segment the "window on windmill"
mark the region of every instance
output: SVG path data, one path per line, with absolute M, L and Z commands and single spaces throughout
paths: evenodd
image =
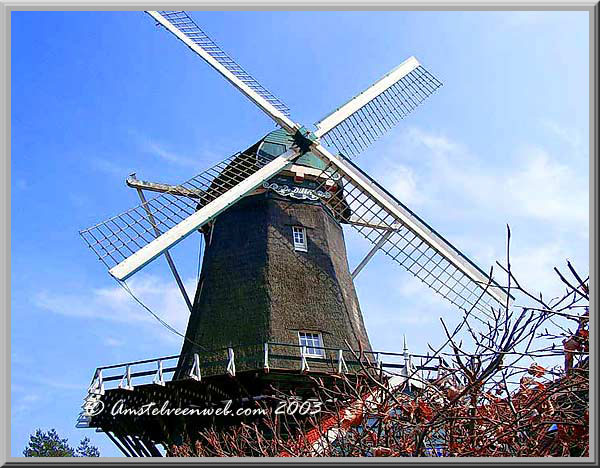
M 307 252 L 307 245 L 306 228 L 298 226 L 293 226 L 292 229 L 294 249 L 297 251 Z
M 305 352 L 307 356 L 320 357 L 324 357 L 325 353 L 324 353 L 322 336 L 320 333 L 308 332 L 299 332 L 299 344 L 305 347 Z

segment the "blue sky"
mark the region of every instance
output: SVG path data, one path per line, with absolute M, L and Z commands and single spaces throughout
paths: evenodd
M 12 350 L 12 454 L 19 457 L 31 431 L 54 428 L 74 443 L 88 435 L 106 457 L 120 454 L 103 435 L 73 428 L 82 399 L 96 366 L 179 353 L 180 341 L 125 295 L 79 238 L 78 231 L 138 203 L 136 194 L 123 183 L 130 171 L 147 180 L 178 183 L 253 143 L 274 127 L 264 115 L 191 52 L 140 12 L 12 12 L 12 202 Z M 505 254 L 505 224 L 513 230 L 513 267 L 517 277 L 533 289 L 556 295 L 563 291 L 551 270 L 569 257 L 585 275 L 588 271 L 589 85 L 588 15 L 584 12 L 194 12 L 193 17 L 208 34 L 291 109 L 293 119 L 306 125 L 316 121 L 413 54 L 445 85 L 396 128 L 356 159 L 358 164 L 486 270 Z M 451 321 L 459 314 L 383 256 L 376 256 L 355 283 L 372 344 L 377 350 L 400 350 L 403 333 L 412 352 L 419 352 L 442 339 L 439 316 Z M 131 289 L 178 329 L 184 331 L 188 314 L 162 259 L 131 278 Z M 191 236 L 172 252 L 188 287 L 193 291 L 199 246 L 198 237 Z M 350 266 L 356 265 L 369 248 L 354 232 L 346 232 Z

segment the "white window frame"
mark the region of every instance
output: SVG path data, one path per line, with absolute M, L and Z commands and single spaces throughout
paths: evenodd
M 308 331 L 298 331 L 298 338 L 300 346 L 304 346 L 305 356 L 310 357 L 321 358 L 325 358 L 325 349 L 318 349 L 324 347 L 322 334 L 318 332 Z
M 294 248 L 294 250 L 303 252 L 307 252 L 307 237 L 306 228 L 299 226 L 292 226 L 292 237 Z M 301 236 L 301 239 L 298 237 Z

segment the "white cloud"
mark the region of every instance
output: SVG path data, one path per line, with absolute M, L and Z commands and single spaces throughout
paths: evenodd
M 437 325 L 440 316 L 446 316 L 449 311 L 455 312 L 451 305 L 440 296 L 434 293 L 430 288 L 407 272 L 397 264 L 380 261 L 360 275 L 364 275 L 360 280 L 360 292 L 361 308 L 367 319 L 371 331 L 375 328 L 378 336 L 382 333 L 392 332 L 392 335 L 397 334 L 397 330 L 405 330 L 409 327 L 420 327 L 426 325 Z M 385 295 L 380 293 L 386 291 Z
M 413 205 L 418 205 L 423 203 L 423 192 L 418 190 L 417 187 L 418 182 L 415 173 L 409 168 L 400 164 L 395 164 L 389 168 L 387 175 L 389 181 L 386 187 L 390 192 L 405 203 Z
M 101 172 L 114 177 L 123 178 L 130 172 L 126 169 L 114 163 L 113 161 L 99 157 L 92 157 L 87 160 L 91 166 L 93 170 Z
M 11 364 L 14 365 L 19 366 L 31 364 L 33 361 L 31 357 L 29 355 L 20 353 L 21 352 L 12 352 L 11 355 Z
M 153 329 L 161 336 L 167 339 L 181 339 L 165 328 L 141 306 L 119 285 L 109 287 L 99 288 L 83 291 L 74 291 L 64 292 L 43 290 L 34 296 L 33 301 L 36 306 L 60 315 L 85 319 L 101 320 L 124 324 L 136 324 Z M 146 305 L 163 320 L 183 334 L 189 317 L 189 312 L 174 281 L 170 279 L 163 279 L 157 276 L 139 273 L 128 282 L 131 291 Z M 196 280 L 191 278 L 184 282 L 189 295 L 193 297 Z M 109 346 L 118 346 L 118 342 L 113 337 L 104 342 Z
M 36 394 L 26 394 L 22 399 L 22 401 L 27 402 L 34 402 L 39 400 L 40 398 L 40 396 Z
M 397 183 L 397 173 L 409 173 L 408 185 L 411 189 L 408 199 L 404 199 L 399 191 L 395 193 L 403 203 L 411 207 L 411 199 L 426 207 L 435 207 L 435 212 L 445 215 L 461 216 L 456 206 L 445 206 L 447 200 L 458 197 L 465 200 L 468 204 L 463 203 L 460 209 L 468 209 L 472 201 L 480 201 L 482 193 L 490 187 L 490 181 L 486 171 L 476 171 L 473 158 L 464 147 L 442 135 L 431 133 L 412 127 L 401 133 L 398 138 L 388 144 L 380 153 L 390 155 L 375 166 L 376 177 L 386 187 L 394 188 Z M 406 169 L 406 161 L 410 163 L 411 169 Z M 442 207 L 450 209 L 439 209 Z
M 142 146 L 143 150 L 168 162 L 187 167 L 197 168 L 199 164 L 199 161 L 167 150 L 161 145 L 149 139 L 142 140 Z
M 440 134 L 435 135 L 415 127 L 408 128 L 408 136 L 415 142 L 420 143 L 430 149 L 435 155 L 440 156 L 450 153 L 463 153 L 466 151 L 463 146 L 455 142 Z
M 387 158 L 378 163 L 375 170 L 383 185 L 392 189 L 399 198 L 409 206 L 415 203 L 429 208 L 438 215 L 452 220 L 472 216 L 509 220 L 519 217 L 551 222 L 554 226 L 571 227 L 575 223 L 580 226 L 578 232 L 588 231 L 588 173 L 581 173 L 572 167 L 561 162 L 539 146 L 529 145 L 517 149 L 501 164 L 488 162 L 485 166 L 486 158 L 476 157 L 464 146 L 440 134 L 433 134 L 414 127 L 404 132 L 389 145 L 390 151 L 382 150 L 383 154 L 394 154 L 393 159 Z M 416 169 L 405 168 L 404 160 L 411 160 Z
M 586 149 L 583 140 L 583 136 L 573 128 L 562 126 L 551 120 L 546 119 L 541 122 L 542 127 L 558 138 L 569 147 L 577 151 L 577 152 L 586 153 Z M 586 156 L 584 153 L 582 156 Z
M 219 161 L 221 161 L 235 152 L 239 150 L 239 147 L 249 147 L 243 142 L 232 142 L 231 138 L 221 141 L 211 141 L 211 145 L 193 144 L 186 144 L 184 150 L 180 141 L 176 143 L 161 141 L 134 130 L 127 131 L 132 137 L 140 151 L 157 159 L 163 168 L 165 161 L 169 166 L 178 166 L 179 171 L 194 170 L 193 174 L 188 174 L 189 177 Z M 175 146 L 180 149 L 174 149 Z
M 11 417 L 14 418 L 24 413 L 30 413 L 33 409 L 35 407 L 35 403 L 41 400 L 40 394 L 28 393 L 19 398 L 11 404 Z
M 410 208 L 419 205 L 414 211 L 487 272 L 496 260 L 505 261 L 506 237 L 505 225 L 510 224 L 512 232 L 511 261 L 514 273 L 522 284 L 535 294 L 541 292 L 546 296 L 561 294 L 564 289 L 553 270 L 554 266 L 562 267 L 566 258 L 578 259 L 581 272 L 587 275 L 588 189 L 588 174 L 583 151 L 577 152 L 578 136 L 555 125 L 550 129 L 560 140 L 560 155 L 555 144 L 520 145 L 500 160 L 475 154 L 466 146 L 443 134 L 427 132 L 419 128 L 409 128 L 377 149 L 377 153 L 390 156 L 369 159 L 369 172 Z M 417 333 L 440 316 L 453 317 L 447 310 L 455 310 L 417 280 L 391 269 L 389 273 L 380 274 L 370 280 L 368 271 L 362 272 L 359 280 L 365 287 L 360 297 L 370 325 L 380 334 L 386 335 L 390 323 L 398 324 L 401 329 Z M 494 276 L 501 284 L 506 284 L 505 274 L 495 265 Z M 375 291 L 386 290 L 385 297 Z M 402 183 L 398 186 L 398 178 L 403 176 Z
M 533 147 L 522 148 L 519 153 L 522 157 L 523 165 L 510 175 L 504 184 L 514 207 L 518 213 L 534 218 L 548 220 L 554 223 L 574 223 L 587 226 L 589 222 L 588 191 L 588 186 L 586 178 L 579 175 L 571 168 L 552 159 L 548 153 L 541 148 Z
M 167 148 L 165 144 L 148 137 L 134 130 L 128 132 L 133 136 L 142 152 L 152 155 L 162 161 L 184 168 L 191 168 L 198 171 L 208 161 L 213 161 L 223 159 L 223 156 L 218 153 L 214 146 L 209 149 L 203 148 L 194 150 L 195 155 L 185 155 Z
M 560 241 L 541 242 L 539 245 L 527 245 L 520 248 L 516 246 L 512 247 L 511 262 L 511 268 L 517 280 L 524 287 L 536 296 L 540 291 L 546 299 L 550 299 L 550 295 L 556 296 L 561 295 L 566 288 L 552 268 L 557 267 L 563 270 L 566 261 L 572 254 L 569 248 Z M 578 265 L 584 268 L 579 271 L 585 276 L 587 269 L 587 265 Z
M 121 340 L 111 337 L 105 337 L 104 341 L 105 345 L 106 345 L 110 347 L 118 347 L 122 346 L 124 342 Z

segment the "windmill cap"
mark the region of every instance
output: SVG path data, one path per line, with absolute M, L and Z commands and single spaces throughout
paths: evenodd
M 281 128 L 273 131 L 264 137 L 258 148 L 258 154 L 265 157 L 274 158 L 286 152 L 291 147 L 294 142 L 294 137 Z M 294 164 L 309 167 L 320 170 L 324 170 L 326 168 L 326 164 L 319 158 L 311 152 L 306 152 L 296 160 Z

